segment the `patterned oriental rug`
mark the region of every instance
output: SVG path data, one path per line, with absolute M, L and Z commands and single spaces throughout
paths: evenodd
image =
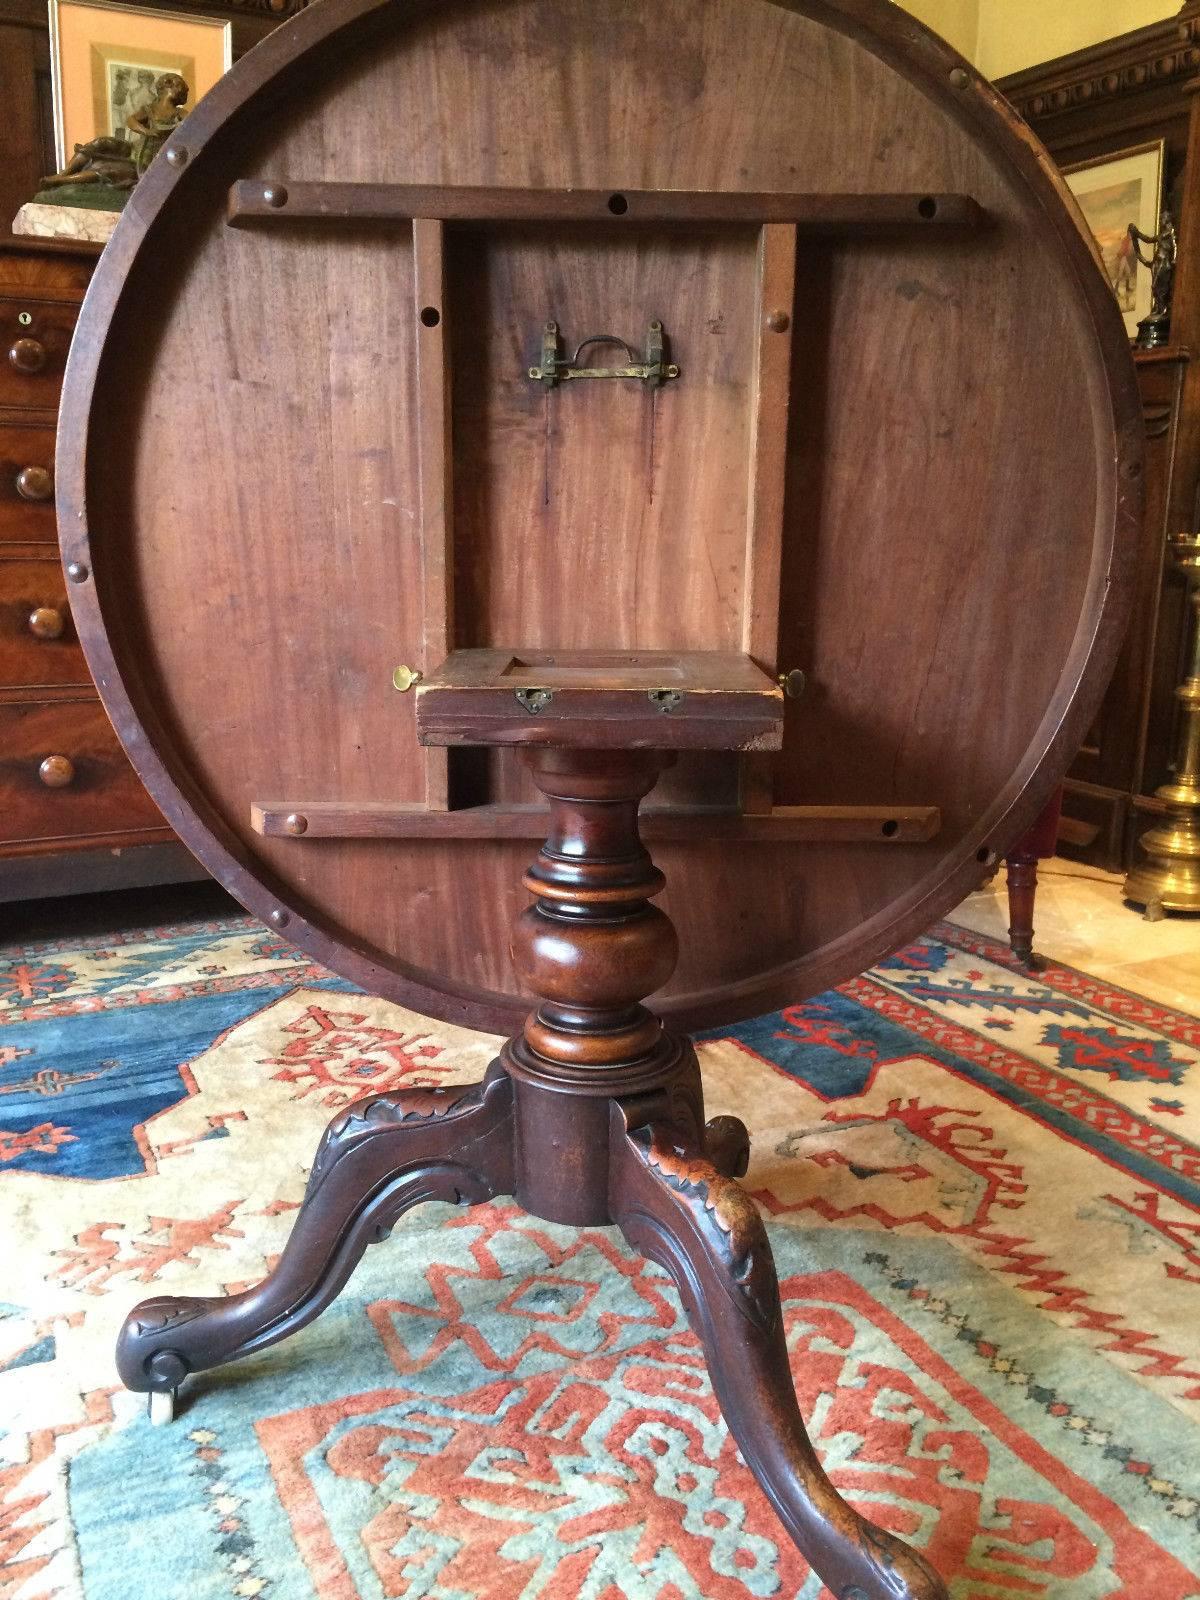
M 472 1211 L 422 1207 L 368 1255 L 335 1308 L 290 1342 L 189 1384 L 175 1424 L 151 1430 L 141 1401 L 117 1387 L 110 1350 L 123 1312 L 148 1293 L 236 1291 L 269 1271 L 288 1232 L 320 1130 L 335 1110 L 364 1092 L 480 1076 L 494 1042 L 367 998 L 244 918 L 0 950 L 0 1591 L 5 1600 L 187 1600 L 429 1597 L 433 1600 L 817 1600 L 827 1594 L 782 1533 L 721 1424 L 700 1354 L 664 1274 L 630 1255 L 614 1230 L 546 1226 L 502 1202 Z M 945 923 L 845 988 L 702 1041 L 710 1111 L 741 1114 L 755 1137 L 748 1185 L 770 1222 L 800 1400 L 829 1473 L 858 1507 L 923 1548 L 961 1600 L 1198 1600 L 1200 1590 L 1200 1154 L 1200 1022 L 1061 965 L 1028 977 L 991 941 Z

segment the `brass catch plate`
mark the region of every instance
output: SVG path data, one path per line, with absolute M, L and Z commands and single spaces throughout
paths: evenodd
M 571 380 L 635 379 L 653 387 L 680 376 L 678 364 L 667 361 L 664 329 L 661 321 L 655 319 L 649 325 L 645 343 L 644 359 L 639 360 L 637 351 L 627 342 L 612 334 L 600 334 L 589 336 L 580 342 L 571 357 L 563 358 L 560 331 L 556 321 L 546 321 L 543 332 L 541 365 L 528 368 L 528 376 L 550 388 Z M 589 346 L 616 345 L 628 358 L 628 363 L 611 366 L 586 367 L 580 364 L 582 354 Z

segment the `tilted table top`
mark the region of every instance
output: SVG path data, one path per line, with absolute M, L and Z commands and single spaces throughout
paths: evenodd
M 1063 187 L 1004 101 L 954 53 L 886 0 L 512 0 L 322 0 L 243 58 L 185 120 L 137 188 L 99 265 L 66 373 L 57 478 L 61 537 L 78 629 L 106 705 L 139 773 L 177 832 L 225 886 L 310 955 L 371 990 L 452 1020 L 509 1031 L 526 1010 L 509 961 L 509 925 L 543 813 L 510 741 L 544 740 L 569 726 L 580 686 L 548 672 L 564 651 L 751 662 L 745 737 L 713 749 L 700 688 L 642 679 L 587 722 L 593 738 L 670 739 L 680 752 L 647 803 L 645 833 L 670 882 L 664 903 L 687 934 L 676 974 L 651 1004 L 681 1025 L 717 1025 L 842 981 L 946 912 L 1035 816 L 1085 736 L 1120 642 L 1140 497 L 1141 412 L 1121 319 Z M 501 676 L 468 689 L 455 675 L 469 658 Z

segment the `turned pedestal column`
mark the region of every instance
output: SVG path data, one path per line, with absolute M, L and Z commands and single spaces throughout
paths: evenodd
M 506 1043 L 499 1060 L 514 1083 L 516 1101 L 515 1194 L 524 1208 L 547 1219 L 584 1225 L 610 1223 L 609 1103 L 615 1098 L 667 1112 L 695 1142 L 704 1138 L 699 1074 L 691 1044 L 669 1034 L 641 1001 L 666 983 L 676 964 L 679 943 L 670 919 L 650 902 L 666 883 L 638 838 L 638 806 L 673 756 L 661 752 L 534 749 L 525 756 L 535 782 L 551 803 L 550 835 L 523 880 L 535 900 L 518 918 L 511 943 L 514 966 L 524 985 L 540 999 L 520 1035 Z M 722 1157 L 732 1169 L 745 1170 L 749 1144 L 743 1127 L 724 1121 L 719 1131 Z

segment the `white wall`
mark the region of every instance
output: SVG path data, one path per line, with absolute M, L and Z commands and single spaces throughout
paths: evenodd
M 1182 0 L 979 0 L 975 63 L 985 75 L 993 79 L 1178 14 Z
M 970 58 L 987 77 L 997 78 L 1177 14 L 1183 0 L 900 0 L 904 7 Z
M 980 0 L 902 0 L 904 8 L 949 42 L 970 60 L 974 60 L 978 43 Z

